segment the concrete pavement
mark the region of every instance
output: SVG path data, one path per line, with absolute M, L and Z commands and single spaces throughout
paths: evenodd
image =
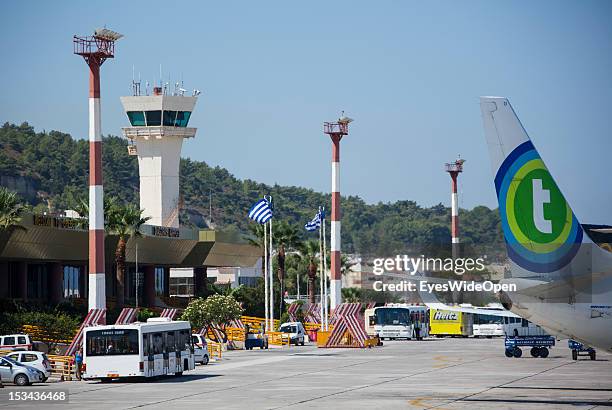
M 66 388 L 70 389 L 70 403 L 61 407 L 84 409 L 115 409 L 144 408 L 159 409 L 199 407 L 231 409 L 332 408 L 345 409 L 449 409 L 478 408 L 515 409 L 612 408 L 612 356 L 598 351 L 598 361 L 582 360 L 572 361 L 565 342 L 560 342 L 547 359 L 531 358 L 527 352 L 519 359 L 504 357 L 502 339 L 435 339 L 421 342 L 411 341 L 385 342 L 385 346 L 368 350 L 346 349 L 318 349 L 314 346 L 294 347 L 281 349 L 225 352 L 222 362 L 201 366 L 182 377 L 169 377 L 154 381 L 101 383 L 95 382 L 69 382 L 32 386 L 26 389 L 44 390 Z M 31 404 L 16 405 L 7 401 L 7 393 L 16 390 L 16 385 L 0 390 L 0 407 L 34 408 L 41 405 Z

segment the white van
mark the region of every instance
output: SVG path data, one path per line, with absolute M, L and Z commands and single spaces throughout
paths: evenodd
M 0 350 L 23 351 L 32 350 L 32 342 L 29 336 L 25 334 L 15 334 L 11 335 L 0 336 Z
M 304 328 L 302 322 L 288 322 L 282 324 L 279 328 L 279 332 L 288 334 L 290 339 L 290 343 L 294 343 L 297 347 L 298 344 L 304 345 L 306 336 Z

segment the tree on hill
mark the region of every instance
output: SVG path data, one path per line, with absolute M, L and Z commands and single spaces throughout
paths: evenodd
M 181 210 L 180 221 L 191 226 L 206 228 L 210 227 L 208 193 L 212 192 L 213 202 L 212 217 L 215 229 L 225 230 L 230 229 L 246 234 L 251 224 L 245 216 L 251 205 L 265 193 L 275 198 L 275 217 L 300 227 L 312 217 L 312 210 L 321 205 L 330 206 L 332 196 L 301 187 L 268 185 L 247 179 L 239 180 L 227 170 L 220 167 L 212 167 L 203 162 L 183 158 L 180 164 L 180 190 L 185 205 Z M 47 210 L 47 199 L 55 209 L 74 209 L 78 203 L 78 198 L 87 197 L 89 143 L 82 139 L 76 140 L 59 131 L 37 132 L 27 122 L 20 125 L 5 123 L 0 129 L 0 176 L 18 179 L 32 187 L 35 197 L 26 199 L 39 210 Z M 405 200 L 388 203 L 368 204 L 357 196 L 343 196 L 342 238 L 343 252 L 380 257 L 403 253 L 416 244 L 426 246 L 450 244 L 450 209 L 441 204 L 430 207 L 421 207 L 415 201 Z M 122 203 L 137 203 L 139 181 L 137 158 L 127 155 L 126 139 L 114 136 L 104 136 L 103 169 L 106 195 L 116 196 Z M 484 207 L 476 207 L 471 210 L 460 209 L 461 240 L 465 243 L 482 245 L 488 255 L 503 254 L 505 250 L 498 211 Z M 299 232 L 300 239 L 305 239 L 305 233 Z

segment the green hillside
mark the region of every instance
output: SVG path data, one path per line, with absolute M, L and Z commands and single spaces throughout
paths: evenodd
M 88 177 L 88 141 L 74 139 L 69 135 L 58 131 L 37 132 L 27 123 L 19 125 L 5 123 L 0 130 L 0 183 L 19 192 L 24 199 L 40 210 L 73 208 L 79 199 L 87 197 Z M 209 218 L 209 192 L 212 191 L 212 227 L 246 233 L 248 222 L 246 215 L 251 205 L 264 194 L 272 194 L 277 205 L 275 217 L 301 225 L 310 219 L 320 204 L 330 205 L 330 195 L 299 187 L 262 184 L 251 180 L 238 180 L 225 168 L 208 166 L 205 162 L 181 159 L 181 194 L 183 201 L 180 217 L 182 224 L 203 227 L 211 226 Z M 405 200 L 389 203 L 367 204 L 356 195 L 342 198 L 343 215 L 342 236 L 343 250 L 368 255 L 389 255 L 405 252 L 407 244 L 450 244 L 450 209 L 441 204 L 428 208 L 419 206 L 415 201 Z M 136 158 L 128 156 L 125 139 L 109 135 L 104 140 L 103 156 L 105 193 L 117 196 L 124 201 L 138 202 L 138 170 Z M 462 241 L 469 243 L 486 244 L 491 248 L 503 249 L 498 211 L 482 206 L 460 211 Z

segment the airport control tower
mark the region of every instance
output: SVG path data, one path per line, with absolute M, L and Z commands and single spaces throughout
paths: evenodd
M 152 95 L 140 95 L 140 83 L 133 83 L 134 96 L 120 97 L 131 126 L 122 128 L 123 135 L 130 140 L 129 154 L 138 156 L 140 183 L 140 208 L 144 209 L 143 216 L 151 218 L 149 223 L 153 225 L 178 228 L 180 204 L 179 195 L 179 173 L 180 157 L 183 139 L 194 137 L 197 129 L 188 127 L 189 120 L 195 106 L 199 92 L 195 89 L 190 96 L 185 95 L 186 90 L 176 87 L 175 92 L 169 93 L 166 87 L 153 87 Z

